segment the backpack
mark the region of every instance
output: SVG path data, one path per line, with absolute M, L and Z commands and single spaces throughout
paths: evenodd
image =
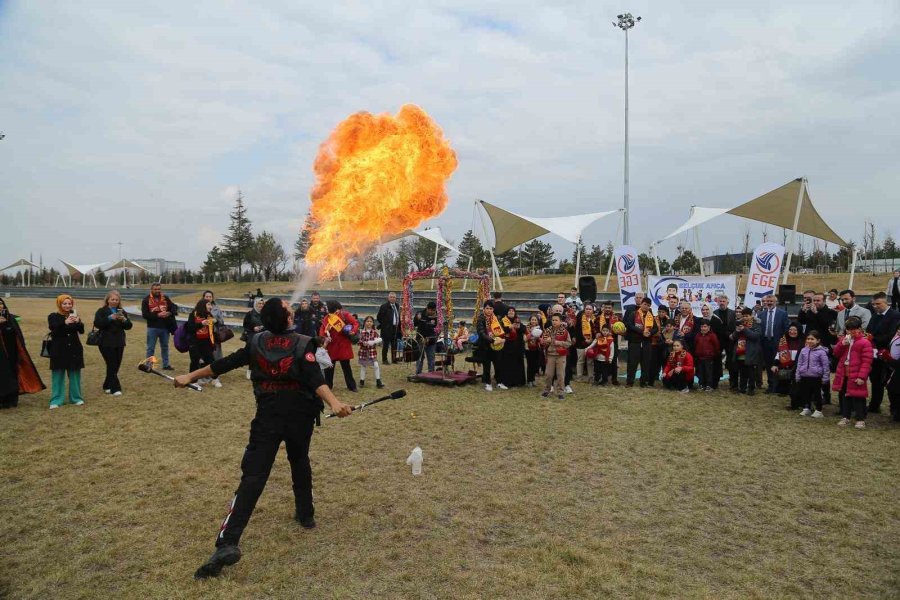
M 181 353 L 185 353 L 189 351 L 190 343 L 190 335 L 186 329 L 186 323 L 181 321 L 178 325 L 174 333 L 173 339 L 173 343 L 177 351 Z

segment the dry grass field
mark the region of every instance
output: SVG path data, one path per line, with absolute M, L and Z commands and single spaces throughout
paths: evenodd
M 897 598 L 900 593 L 900 429 L 876 415 L 865 432 L 838 428 L 829 406 L 825 420 L 805 419 L 782 409 L 782 398 L 596 388 L 581 385 L 563 402 L 543 400 L 530 388 L 487 394 L 477 388 L 447 389 L 405 383 L 406 365 L 388 367 L 384 376 L 389 389 L 407 388 L 407 399 L 383 403 L 346 419 L 324 422 L 314 435 L 312 453 L 318 529 L 307 532 L 294 523 L 289 470 L 283 451 L 243 539 L 244 559 L 217 580 L 194 582 L 191 574 L 211 552 L 215 534 L 239 478 L 239 465 L 254 407 L 249 382 L 237 371 L 223 378 L 225 388 L 193 393 L 135 370 L 143 349 L 144 324 L 135 323 L 123 368 L 124 397 L 114 398 L 101 394 L 102 362 L 95 348 L 86 348 L 85 406 L 47 411 L 49 392 L 23 397 L 19 409 L 0 412 L 0 598 L 102 598 L 599 598 L 603 597 L 752 598 Z M 12 299 L 10 309 L 21 315 L 29 346 L 48 383 L 47 361 L 37 356 L 52 301 Z M 425 450 L 424 475 L 414 478 L 403 461 L 416 444 Z M 375 396 L 373 389 L 353 395 L 337 393 L 353 403 Z M 173 364 L 183 373 L 188 356 L 177 354 Z M 82 316 L 94 309 L 82 303 Z

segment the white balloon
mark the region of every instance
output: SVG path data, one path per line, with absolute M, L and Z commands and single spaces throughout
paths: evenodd
M 541 329 L 538 327 L 536 327 L 531 331 L 532 337 L 541 337 L 542 333 L 543 333 Z

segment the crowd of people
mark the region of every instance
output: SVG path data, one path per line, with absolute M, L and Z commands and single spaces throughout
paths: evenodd
M 835 393 L 842 426 L 855 419 L 857 428 L 864 428 L 867 414 L 879 411 L 887 393 L 894 421 L 900 417 L 900 341 L 900 271 L 865 307 L 857 303 L 853 290 L 804 291 L 798 314 L 791 319 L 772 294 L 755 306 L 732 309 L 729 297 L 721 296 L 703 306 L 696 316 L 691 303 L 671 294 L 663 306 L 653 307 L 652 301 L 639 292 L 633 305 L 617 313 L 611 301 L 584 303 L 575 288 L 525 316 L 506 304 L 498 291 L 486 302 L 471 329 L 463 320 L 438 332 L 437 306 L 432 301 L 414 316 L 416 373 L 435 370 L 436 351 L 450 357 L 471 347 L 486 392 L 524 386 L 542 388 L 541 397 L 573 395 L 576 384 L 640 386 L 656 386 L 685 393 L 717 390 L 724 385 L 734 393 L 753 395 L 759 390 L 789 398 L 786 408 L 819 419 Z M 315 291 L 293 309 L 293 331 L 310 337 L 317 349 L 316 356 L 328 386 L 333 387 L 335 370 L 339 365 L 347 389 L 353 393 L 365 385 L 367 372 L 373 372 L 376 387 L 382 388 L 381 368 L 402 356 L 401 310 L 393 291 L 374 315 L 360 319 L 335 300 L 324 301 Z M 176 317 L 179 307 L 154 283 L 140 306 L 146 325 L 146 357 L 154 356 L 159 345 L 163 370 L 172 370 L 169 349 L 171 336 L 189 354 L 191 372 L 222 358 L 221 346 L 232 334 L 211 290 L 204 293 L 180 327 Z M 64 293 L 56 299 L 57 310 L 48 316 L 49 333 L 41 353 L 49 358 L 52 376 L 50 408 L 85 404 L 80 375 L 84 367 L 83 326 L 72 296 Z M 87 343 L 97 346 L 107 368 L 101 390 L 114 397 L 124 394 L 118 375 L 132 322 L 122 307 L 119 292 L 110 290 L 95 313 Z M 17 321 L 0 299 L 0 338 L 5 359 L 0 364 L 0 407 L 17 406 L 18 394 L 38 391 L 44 387 L 28 353 Z M 265 298 L 258 296 L 244 317 L 242 342 L 265 329 L 260 314 Z M 218 377 L 198 382 L 223 387 Z M 358 380 L 350 363 L 357 358 Z

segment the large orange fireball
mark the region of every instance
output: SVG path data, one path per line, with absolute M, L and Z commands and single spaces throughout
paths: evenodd
M 321 276 L 334 276 L 344 269 L 352 257 L 360 254 L 381 240 L 418 226 L 425 220 L 441 213 L 448 203 L 445 184 L 458 165 L 456 156 L 438 125 L 419 106 L 403 105 L 396 116 L 363 112 L 352 115 L 338 125 L 327 140 L 321 145 L 314 164 L 316 183 L 311 193 L 311 245 L 306 255 L 307 263 L 318 265 Z

